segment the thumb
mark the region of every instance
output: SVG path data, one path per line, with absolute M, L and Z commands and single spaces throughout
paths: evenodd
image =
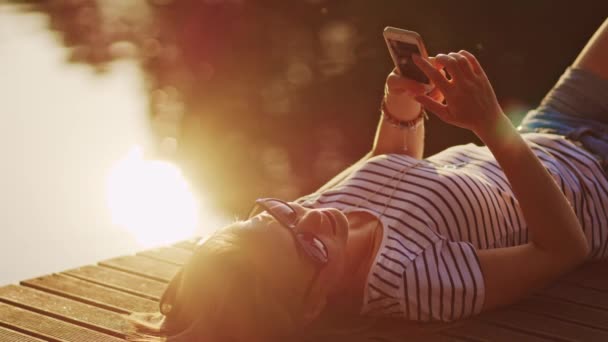
M 444 99 L 445 98 L 443 93 L 436 87 L 434 87 L 427 95 L 433 99 L 437 102 L 442 103 Z
M 426 109 L 438 116 L 445 121 L 449 116 L 449 112 L 447 106 L 439 102 L 427 95 L 422 96 L 416 96 L 415 99 L 418 102 Z

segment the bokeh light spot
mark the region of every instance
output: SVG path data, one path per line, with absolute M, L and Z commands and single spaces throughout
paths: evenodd
M 310 68 L 307 64 L 299 62 L 294 62 L 289 65 L 287 72 L 287 80 L 295 86 L 303 86 L 309 84 L 313 80 L 313 76 L 312 72 Z

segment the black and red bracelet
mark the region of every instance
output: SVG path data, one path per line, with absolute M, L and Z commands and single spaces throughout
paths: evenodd
M 415 129 L 422 123 L 423 119 L 428 119 L 428 114 L 421 105 L 420 114 L 415 118 L 411 120 L 401 120 L 396 117 L 392 114 L 390 112 L 387 107 L 386 100 L 384 96 L 381 102 L 381 107 L 380 109 L 382 114 L 388 123 L 394 127 L 401 129 L 407 128 L 411 130 Z

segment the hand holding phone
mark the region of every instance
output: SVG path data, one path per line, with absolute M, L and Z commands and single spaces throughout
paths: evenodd
M 386 27 L 383 33 L 390 55 L 401 77 L 405 77 L 430 86 L 431 83 L 427 76 L 418 67 L 412 60 L 412 55 L 417 54 L 424 58 L 428 58 L 428 54 L 419 34 L 415 32 L 391 27 Z
M 414 61 L 436 85 L 435 89 L 439 89 L 445 96 L 445 103 L 436 100 L 427 95 L 416 96 L 415 100 L 446 122 L 455 126 L 471 130 L 483 141 L 486 142 L 485 138 L 491 137 L 498 132 L 497 127 L 505 122 L 510 122 L 502 110 L 488 78 L 476 57 L 467 51 L 462 51 L 436 55 L 435 59 L 439 65 L 444 66 L 450 76 L 449 79 L 427 59 L 415 58 Z

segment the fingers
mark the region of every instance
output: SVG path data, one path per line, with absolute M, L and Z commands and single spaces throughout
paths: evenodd
M 445 105 L 428 96 L 416 96 L 415 98 L 423 107 L 437 115 L 443 119 L 449 116 L 448 107 Z
M 452 57 L 456 61 L 459 68 L 464 76 L 469 78 L 473 76 L 473 71 L 471 66 L 470 63 L 467 58 L 459 53 L 455 53 L 453 52 L 448 54 L 448 56 Z
M 427 95 L 431 98 L 437 102 L 441 103 L 443 102 L 445 98 L 443 93 L 436 87 L 434 87 Z
M 431 63 L 436 69 L 440 70 L 440 72 L 444 75 L 445 75 L 445 71 L 443 69 L 446 67 L 440 63 L 435 57 L 428 57 L 428 59 Z
M 428 60 L 424 59 L 417 55 L 413 55 L 413 60 L 415 63 L 436 86 L 440 88 L 440 90 L 445 90 L 449 86 L 449 82 L 441 72 Z M 442 64 L 442 62 L 436 58 L 434 61 L 436 63 Z
M 431 63 L 432 64 L 437 68 L 444 77 L 446 76 L 445 67 L 446 66 L 442 65 L 439 61 L 437 61 L 435 57 L 430 57 L 428 58 Z
M 465 50 L 460 50 L 459 53 L 467 59 L 471 66 L 473 71 L 477 74 L 480 75 L 484 75 L 485 77 L 485 73 L 479 62 L 474 55 L 469 52 Z
M 465 75 L 459 64 L 459 61 L 451 55 L 439 54 L 435 58 L 443 65 L 444 65 L 448 73 L 455 79 L 462 79 Z

